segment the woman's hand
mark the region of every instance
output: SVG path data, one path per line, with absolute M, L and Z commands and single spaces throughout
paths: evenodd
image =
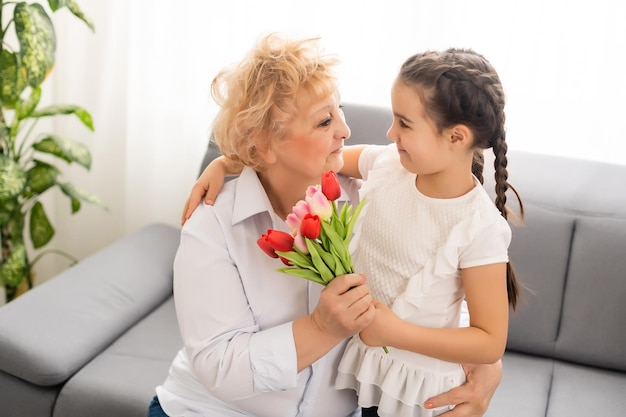
M 441 415 L 447 417 L 479 417 L 484 415 L 495 392 L 500 382 L 502 374 L 502 364 L 499 360 L 497 363 L 486 365 L 463 365 L 466 375 L 466 383 L 447 392 L 427 400 L 425 404 L 425 408 L 433 408 L 448 405 L 456 405 L 454 409 Z
M 318 304 L 311 317 L 320 330 L 341 340 L 356 334 L 371 323 L 375 316 L 373 301 L 369 288 L 365 283 L 366 279 L 363 275 L 355 274 L 349 274 L 334 278 L 322 291 Z
M 319 301 L 314 311 L 309 315 L 295 320 L 293 324 L 293 331 L 297 354 L 298 372 L 312 364 L 327 353 L 343 340 L 356 334 L 371 323 L 375 315 L 375 311 L 369 289 L 365 282 L 365 276 L 357 274 L 349 274 L 334 278 L 321 292 Z

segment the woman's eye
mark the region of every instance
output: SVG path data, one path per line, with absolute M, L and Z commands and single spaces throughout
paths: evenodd
M 332 120 L 333 119 L 329 117 L 329 118 L 324 119 L 319 125 L 321 127 L 327 127 L 331 124 Z

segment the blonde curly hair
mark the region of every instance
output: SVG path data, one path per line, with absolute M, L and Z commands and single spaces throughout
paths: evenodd
M 261 38 L 243 60 L 234 67 L 224 69 L 212 80 L 211 93 L 220 108 L 213 124 L 213 136 L 223 155 L 233 163 L 248 166 L 258 171 L 265 169 L 257 149 L 271 149 L 286 133 L 287 125 L 298 112 L 298 95 L 303 91 L 308 93 L 313 99 L 323 99 L 337 91 L 336 79 L 333 68 L 338 61 L 334 56 L 323 54 L 317 43 L 319 38 L 292 40 L 281 34 L 271 33 Z

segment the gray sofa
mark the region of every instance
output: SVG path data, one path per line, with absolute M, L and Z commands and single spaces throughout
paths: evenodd
M 527 218 L 524 227 L 515 228 L 510 254 L 519 276 L 530 289 L 524 293 L 518 312 L 511 317 L 509 342 L 504 359 L 504 375 L 487 415 L 491 417 L 587 416 L 624 417 L 626 411 L 626 167 L 594 162 L 516 152 L 510 152 L 509 176 L 524 198 Z M 172 298 L 172 263 L 179 240 L 179 228 L 155 223 L 125 237 L 85 259 L 72 268 L 0 309 L 0 417 L 145 417 L 155 387 L 165 379 L 170 362 L 181 345 Z M 390 121 L 390 110 L 347 104 L 344 111 L 353 132 L 353 142 L 386 143 L 385 133 Z

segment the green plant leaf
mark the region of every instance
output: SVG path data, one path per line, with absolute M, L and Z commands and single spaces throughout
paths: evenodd
M 21 66 L 26 72 L 26 78 L 30 87 L 36 87 L 40 85 L 54 66 L 56 45 L 56 38 L 53 25 L 44 8 L 38 3 L 28 4 L 24 2 L 19 2 L 14 9 L 14 21 L 16 34 L 20 45 L 20 54 Z
M 50 223 L 42 204 L 38 201 L 33 206 L 30 213 L 30 235 L 34 248 L 37 249 L 48 244 L 56 232 Z
M 69 163 L 75 162 L 89 170 L 91 166 L 91 154 L 88 148 L 79 142 L 73 140 L 50 134 L 32 145 L 34 149 L 40 152 L 50 154 L 60 158 Z
M 83 190 L 77 187 L 70 183 L 59 183 L 59 185 L 64 194 L 65 194 L 72 199 L 72 213 L 74 213 L 80 209 L 80 201 L 84 201 L 88 203 L 97 205 L 102 208 L 107 209 L 106 205 L 98 198 L 94 195 Z M 75 202 L 79 203 L 77 207 L 75 207 Z
M 73 0 L 48 0 L 48 3 L 52 11 L 55 12 L 61 8 L 66 7 L 77 17 L 82 20 L 90 27 L 92 31 L 95 31 L 94 25 L 84 14 L 79 7 L 77 3 Z
M 31 89 L 31 93 L 26 101 L 18 101 L 16 107 L 17 112 L 19 120 L 22 120 L 30 116 L 34 111 L 36 107 L 39 103 L 41 96 L 41 87 L 36 87 Z
M 28 269 L 28 260 L 25 247 L 23 243 L 17 243 L 13 248 L 13 250 L 9 256 L 0 267 L 0 279 L 5 286 L 12 288 L 16 288 L 22 281 L 25 277 Z
M 24 75 L 19 64 L 19 57 L 17 54 L 10 52 L 3 48 L 0 52 L 0 103 L 7 108 L 13 108 L 16 102 L 27 85 Z
M 3 200 L 0 206 L 0 226 L 5 226 L 11 220 L 13 213 L 18 205 L 17 197 L 10 200 Z
M 76 115 L 81 122 L 92 131 L 94 131 L 94 129 L 92 117 L 88 111 L 81 107 L 74 105 L 63 104 L 65 105 L 52 105 L 38 110 L 30 115 L 29 117 L 34 118 L 38 118 L 59 115 L 65 115 L 72 114 Z
M 3 155 L 0 155 L 0 201 L 12 199 L 19 195 L 23 190 L 27 181 L 27 174 L 15 161 Z
M 41 161 L 35 160 L 35 165 L 27 171 L 28 176 L 27 187 L 34 193 L 40 194 L 56 184 L 56 180 L 60 173 L 60 170 L 54 166 Z

